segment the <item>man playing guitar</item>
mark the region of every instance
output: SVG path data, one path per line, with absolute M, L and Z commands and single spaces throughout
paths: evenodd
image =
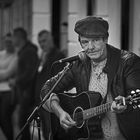
M 85 139 L 100 140 L 140 140 L 140 122 L 138 118 L 140 117 L 140 111 L 136 109 L 137 110 L 132 110 L 124 103 L 120 103 L 121 100 L 130 95 L 131 90 L 135 90 L 140 87 L 140 58 L 133 53 L 118 49 L 108 44 L 109 32 L 108 34 L 109 25 L 107 21 L 99 17 L 90 16 L 85 18 L 78 21 L 75 25 L 75 31 L 78 35 L 78 38 L 84 54 L 84 59 L 75 61 L 72 67 L 63 78 L 57 86 L 43 107 L 48 111 L 55 114 L 59 119 L 60 125 L 67 133 L 71 127 L 72 128 L 76 126 L 76 122 L 70 115 L 67 111 L 63 109 L 60 103 L 59 93 L 70 90 L 71 88 L 76 87 L 77 92 L 76 96 L 85 91 L 89 91 L 91 92 L 86 94 L 91 95 L 90 102 L 91 108 L 93 100 L 95 102 L 97 98 L 91 96 L 99 92 L 103 100 L 101 103 L 112 102 L 111 107 L 111 111 L 105 113 L 105 114 L 94 119 L 89 122 L 90 132 L 90 136 Z M 42 98 L 45 96 L 57 80 L 61 75 L 61 71 L 60 73 L 46 82 L 42 89 L 41 94 Z M 67 135 L 64 137 L 59 137 L 57 132 L 53 137 L 56 140 L 75 140 L 79 138 L 75 135 Z M 83 104 L 84 104 L 84 99 L 82 100 Z M 62 99 L 64 103 L 66 101 Z

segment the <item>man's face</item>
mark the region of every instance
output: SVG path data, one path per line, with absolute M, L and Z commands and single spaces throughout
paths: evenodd
M 95 60 L 100 60 L 103 55 L 105 55 L 106 50 L 106 46 L 107 40 L 105 40 L 102 38 L 88 38 L 80 36 L 79 41 L 80 39 L 80 43 L 82 47 L 82 48 L 90 59 Z
M 38 41 L 40 46 L 43 51 L 48 52 L 49 52 L 50 48 L 51 50 L 50 38 L 51 40 L 50 36 L 45 33 L 43 34 L 42 35 L 38 37 Z

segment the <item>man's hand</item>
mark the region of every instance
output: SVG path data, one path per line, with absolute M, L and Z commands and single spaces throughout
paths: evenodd
M 59 119 L 60 121 L 60 125 L 66 130 L 67 130 L 73 126 L 77 125 L 76 124 L 76 122 L 72 120 L 72 119 L 68 113 L 63 110 L 59 104 L 58 100 L 52 100 L 51 103 L 51 108 L 52 112 L 54 112 Z
M 63 112 L 60 116 L 60 123 L 62 127 L 66 130 L 67 130 L 72 127 L 76 125 L 76 122 L 72 120 L 72 119 L 68 113 L 64 111 Z
M 120 96 L 119 96 L 115 98 L 115 101 L 113 101 L 111 108 L 113 112 L 118 113 L 122 113 L 127 107 L 128 106 L 123 104 L 124 97 Z

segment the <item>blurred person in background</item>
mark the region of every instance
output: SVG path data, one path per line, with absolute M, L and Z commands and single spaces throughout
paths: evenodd
M 20 129 L 23 127 L 32 110 L 33 101 L 34 97 L 33 98 L 34 94 L 32 90 L 34 87 L 33 88 L 34 79 L 37 68 L 38 61 L 37 48 L 35 45 L 28 40 L 27 33 L 24 28 L 19 27 L 15 29 L 14 28 L 13 41 L 14 45 L 18 50 L 18 57 L 17 70 L 15 82 L 14 85 L 15 83 L 18 93 L 19 112 L 19 125 Z M 30 135 L 29 126 L 27 126 L 27 127 L 24 131 L 21 137 L 21 140 L 30 140 Z
M 5 35 L 4 42 L 4 49 L 1 53 L 0 51 L 0 124 L 1 128 L 7 139 L 8 140 L 13 140 L 13 130 L 12 119 L 12 115 L 14 110 L 15 104 L 15 94 L 13 88 L 9 86 L 9 81 L 14 78 L 16 72 L 17 66 L 17 54 L 15 48 L 12 43 L 12 35 L 9 33 Z
M 50 79 L 53 76 L 63 69 L 64 65 L 58 65 L 52 69 L 51 68 L 53 63 L 58 60 L 62 58 L 64 58 L 64 54 L 54 45 L 53 38 L 50 32 L 46 30 L 43 30 L 38 33 L 38 42 L 40 46 L 42 53 L 40 58 L 39 63 L 38 69 L 36 77 L 35 92 L 35 104 L 38 105 L 40 101 L 40 91 L 46 80 Z M 45 139 L 46 140 L 50 139 L 49 138 L 50 130 L 50 114 L 42 109 L 40 112 L 42 124 L 43 131 L 43 135 Z

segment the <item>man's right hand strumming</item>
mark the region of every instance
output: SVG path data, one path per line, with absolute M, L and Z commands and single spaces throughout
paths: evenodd
M 53 112 L 56 114 L 60 121 L 60 125 L 66 130 L 67 130 L 72 127 L 76 125 L 76 122 L 72 120 L 72 119 L 69 114 L 62 109 L 58 102 L 59 101 L 55 101 L 55 100 L 51 102 L 51 107 Z
M 66 130 L 76 125 L 76 122 L 72 120 L 72 119 L 68 113 L 64 111 L 63 110 L 62 115 L 61 113 L 59 120 L 60 118 L 60 123 L 62 127 Z

